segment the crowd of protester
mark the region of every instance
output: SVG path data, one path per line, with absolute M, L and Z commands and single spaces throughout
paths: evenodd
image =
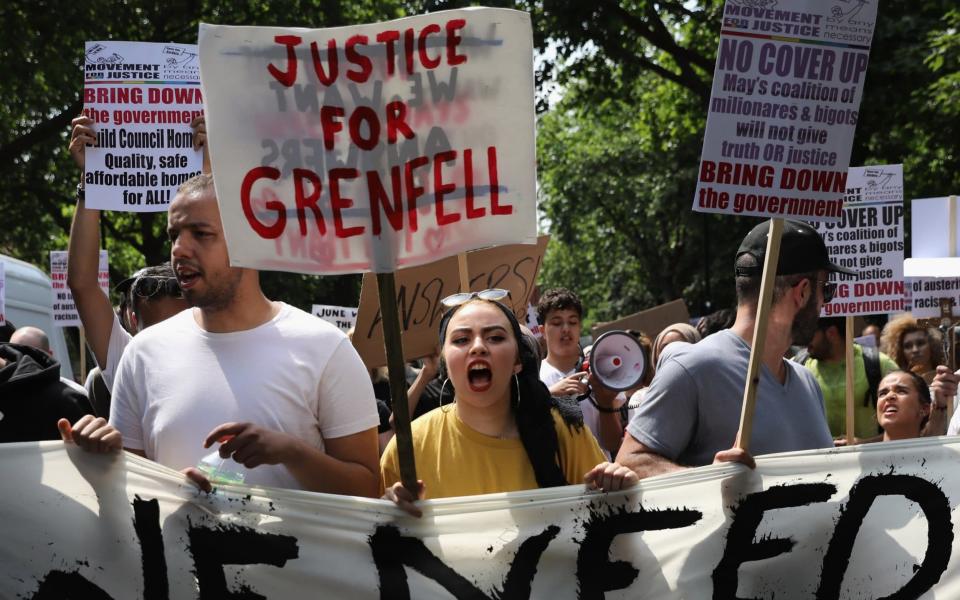
M 575 291 L 559 288 L 543 291 L 535 308 L 544 337 L 538 341 L 506 305 L 504 289 L 456 294 L 445 299 L 435 354 L 408 365 L 405 377 L 419 483 L 414 491 L 403 486 L 389 383 L 384 369 L 367 370 L 345 333 L 305 312 L 262 294 L 257 271 L 230 266 L 207 157 L 203 173 L 182 185 L 170 206 L 167 231 L 172 245 L 170 262 L 140 269 L 116 288 L 122 300 L 116 310 L 97 283 L 100 212 L 86 208 L 82 182 L 78 187 L 69 247 L 68 281 L 97 366 L 83 387 L 61 379 L 42 330 L 10 327 L 0 345 L 0 396 L 3 400 L 0 442 L 62 438 L 93 452 L 129 451 L 178 470 L 202 489 L 210 492 L 217 475 L 201 468 L 212 446 L 243 473 L 245 483 L 362 496 L 383 496 L 416 516 L 418 500 L 584 483 L 600 490 L 617 490 L 650 476 L 717 462 L 737 462 L 754 467 L 753 455 L 828 447 L 845 442 L 845 320 L 818 318 L 835 289 L 829 274 L 851 272 L 831 262 L 822 238 L 811 226 L 789 220 L 785 224 L 760 369 L 751 455 L 736 444 L 744 386 L 757 315 L 769 223 L 753 228 L 736 252 L 733 276 L 738 306 L 656 331 L 629 331 L 643 351 L 645 368 L 632 389 L 609 390 L 593 369 L 584 369 L 591 349 L 581 347 L 584 308 Z M 946 367 L 939 334 L 906 314 L 867 334 L 872 342 L 854 347 L 855 443 L 958 433 L 960 421 L 947 424 L 947 408 L 955 399 L 958 376 Z M 69 151 L 82 171 L 85 149 L 97 142 L 89 118 L 74 119 Z M 206 152 L 203 119 L 194 122 L 196 144 Z

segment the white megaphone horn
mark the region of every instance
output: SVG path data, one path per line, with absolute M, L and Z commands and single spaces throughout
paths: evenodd
M 633 336 L 625 331 L 618 330 L 604 333 L 597 339 L 592 348 L 589 364 L 590 371 L 604 387 L 617 391 L 623 391 L 636 387 L 642 381 L 645 371 L 647 361 L 640 342 Z

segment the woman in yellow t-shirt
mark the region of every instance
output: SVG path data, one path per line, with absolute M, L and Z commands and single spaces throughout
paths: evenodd
M 603 455 L 575 405 L 570 407 L 550 397 L 549 392 L 539 379 L 535 349 L 520 341 L 522 334 L 514 313 L 498 301 L 508 294 L 503 290 L 487 290 L 483 292 L 456 294 L 442 301 L 448 309 L 440 323 L 441 359 L 440 372 L 446 386 L 452 386 L 455 402 L 450 406 L 439 407 L 411 423 L 414 451 L 418 472 L 420 500 L 513 491 L 585 482 L 591 486 L 613 491 L 634 484 L 638 478 L 629 468 L 603 462 Z M 381 459 L 381 471 L 386 497 L 415 516 L 421 516 L 412 494 L 401 485 L 395 437 L 388 445 Z

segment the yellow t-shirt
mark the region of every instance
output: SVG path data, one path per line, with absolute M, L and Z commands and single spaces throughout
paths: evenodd
M 531 464 L 520 439 L 498 439 L 480 433 L 470 428 L 459 419 L 453 406 L 435 409 L 412 422 L 412 436 L 418 478 L 424 481 L 426 498 L 432 499 L 535 489 L 539 487 Z M 552 410 L 558 440 L 561 470 L 570 484 L 580 483 L 587 472 L 605 459 L 593 435 L 586 426 L 580 428 L 568 427 L 558 412 Z M 389 487 L 401 479 L 395 437 L 387 445 L 380 462 L 382 485 Z

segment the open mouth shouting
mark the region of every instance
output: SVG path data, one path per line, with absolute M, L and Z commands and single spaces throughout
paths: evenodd
M 483 392 L 489 389 L 492 383 L 492 371 L 489 363 L 483 360 L 475 360 L 468 365 L 467 376 L 469 387 L 473 392 Z
M 201 274 L 199 270 L 191 266 L 181 263 L 176 263 L 175 270 L 176 277 L 180 286 L 183 291 L 187 291 L 195 285 L 199 281 Z

